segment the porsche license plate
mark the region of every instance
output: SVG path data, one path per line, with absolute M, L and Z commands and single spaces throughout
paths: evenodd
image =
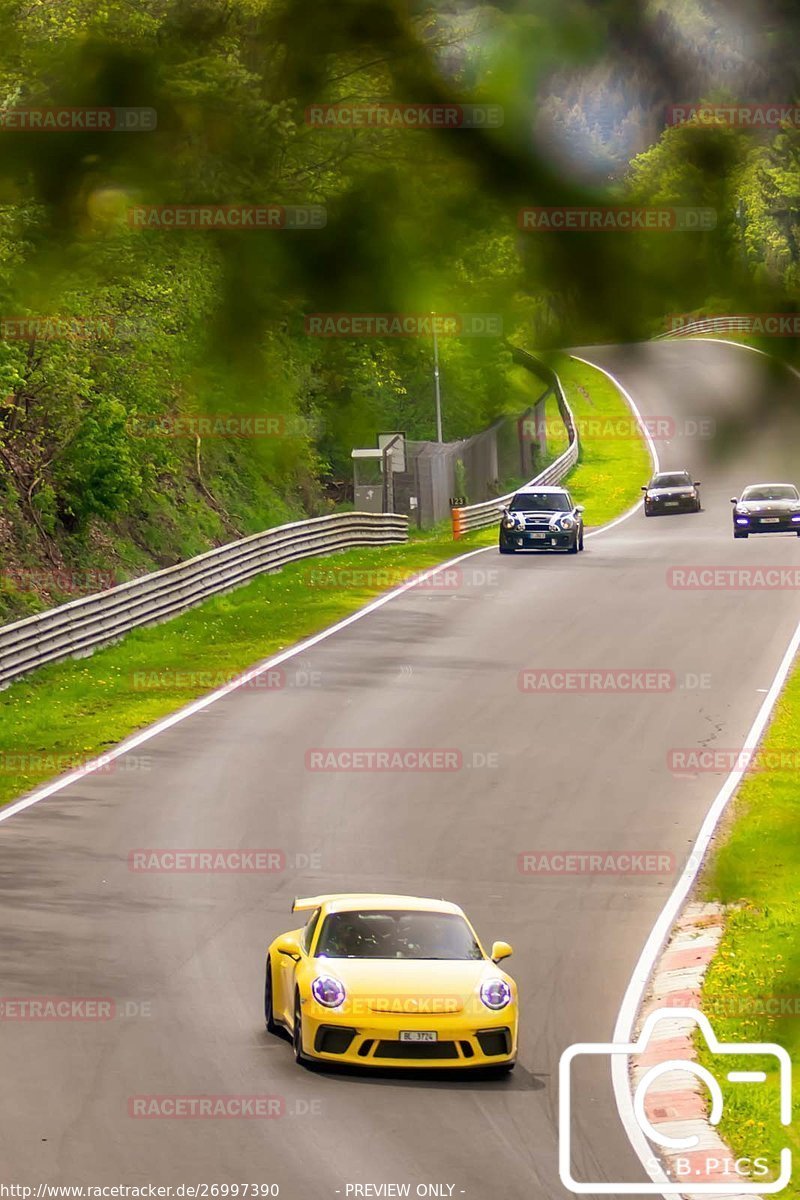
M 761 518 L 760 520 L 762 524 L 775 523 L 779 523 L 779 518 L 774 517 L 772 518 Z
M 665 503 L 665 507 L 676 507 L 680 504 L 679 503 L 678 501 L 666 501 Z
M 438 1038 L 437 1031 L 423 1031 L 416 1030 L 412 1031 L 401 1031 L 399 1035 L 399 1040 L 404 1042 L 429 1043 L 436 1042 Z

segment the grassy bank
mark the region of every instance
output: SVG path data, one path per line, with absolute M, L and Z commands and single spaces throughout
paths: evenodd
M 48 666 L 0 694 L 0 804 L 8 801 L 56 774 L 68 762 L 77 764 L 207 692 L 231 676 L 334 623 L 406 577 L 476 547 L 495 543 L 496 528 L 480 531 L 454 544 L 449 528 L 414 536 L 407 545 L 385 548 L 365 548 L 285 566 L 281 572 L 260 578 L 230 594 L 213 600 L 163 625 L 130 633 L 120 644 L 98 651 L 92 658 Z M 587 524 L 598 525 L 620 514 L 639 498 L 639 485 L 650 469 L 645 447 L 637 437 L 594 437 L 586 435 L 580 462 L 568 480 L 578 500 L 586 505 Z M 578 423 L 599 416 L 626 428 L 630 413 L 622 397 L 600 372 L 563 358 L 558 364 Z
M 726 830 L 710 862 L 703 883 L 706 897 L 731 906 L 720 950 L 709 968 L 703 991 L 703 1007 L 722 1041 L 776 1042 L 786 1048 L 795 1063 L 800 1055 L 800 906 L 797 895 L 800 876 L 800 795 L 797 784 L 797 765 L 800 760 L 800 670 L 796 669 L 785 689 L 759 753 L 766 769 L 750 771 L 739 791 Z M 800 1148 L 797 1129 L 779 1125 L 778 1077 L 766 1060 L 755 1065 L 743 1058 L 736 1064 L 741 1070 L 761 1066 L 770 1073 L 767 1085 L 728 1085 L 720 1079 L 727 1100 L 720 1132 L 736 1152 L 752 1157 L 760 1153 L 776 1164 L 781 1146 L 790 1146 L 796 1158 Z M 784 751 L 784 770 L 766 770 L 777 751 Z M 796 1178 L 781 1196 L 800 1197 L 800 1179 Z

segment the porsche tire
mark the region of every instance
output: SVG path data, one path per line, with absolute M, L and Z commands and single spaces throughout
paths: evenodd
M 300 997 L 299 992 L 295 992 L 294 1017 L 292 1033 L 292 1043 L 296 1062 L 303 1067 L 313 1069 L 315 1065 L 314 1061 L 306 1056 L 302 1048 L 303 1044 L 302 1035 L 302 1017 Z
M 271 961 L 267 957 L 265 980 L 265 994 L 264 998 L 265 1014 L 265 1026 L 267 1031 L 271 1034 L 276 1034 L 281 1030 L 274 1018 L 272 974 Z

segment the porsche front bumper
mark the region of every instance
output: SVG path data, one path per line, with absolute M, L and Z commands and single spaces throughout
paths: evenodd
M 313 1001 L 302 1006 L 303 1055 L 316 1060 L 343 1063 L 357 1066 L 446 1069 L 470 1069 L 504 1065 L 514 1061 L 517 1049 L 517 1011 L 514 1003 L 496 1013 L 486 1008 L 485 1014 L 472 1011 L 461 1014 L 400 1016 L 375 1012 L 354 1018 L 352 1013 L 323 1010 Z M 409 1033 L 435 1035 L 435 1040 L 406 1040 Z

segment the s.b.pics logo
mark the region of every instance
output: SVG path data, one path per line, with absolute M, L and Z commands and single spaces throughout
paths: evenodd
M 735 1157 L 713 1131 L 722 1118 L 724 1101 L 721 1079 L 739 1087 L 763 1087 L 770 1081 L 779 1085 L 779 1122 L 787 1127 L 791 1120 L 791 1061 L 785 1048 L 773 1043 L 720 1043 L 707 1017 L 694 1008 L 657 1008 L 645 1021 L 638 1041 L 627 1043 L 577 1043 L 563 1052 L 559 1067 L 559 1172 L 562 1184 L 575 1194 L 726 1195 L 767 1195 L 781 1192 L 792 1179 L 792 1153 L 788 1146 L 781 1148 L 778 1161 L 772 1162 L 755 1151 Z M 650 1160 L 639 1154 L 652 1177 L 648 1182 L 617 1182 L 576 1179 L 573 1174 L 571 1121 L 572 1117 L 573 1074 L 584 1056 L 606 1057 L 610 1065 L 623 1066 L 626 1080 L 632 1080 L 632 1123 L 647 1138 Z M 698 1028 L 714 1058 L 713 1070 L 694 1060 L 692 1036 Z

